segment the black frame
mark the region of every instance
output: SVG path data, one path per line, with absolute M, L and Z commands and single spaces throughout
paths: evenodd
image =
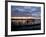
M 45 3 L 43 2 L 31 2 L 19 1 L 5 1 L 5 36 L 22 36 L 33 35 L 38 35 L 45 34 Z M 27 34 L 15 35 L 8 35 L 8 2 L 15 2 L 26 3 L 32 3 L 39 4 L 43 4 L 44 6 L 44 20 L 43 18 L 44 22 L 43 20 L 44 24 L 44 32 L 43 33 L 31 34 Z

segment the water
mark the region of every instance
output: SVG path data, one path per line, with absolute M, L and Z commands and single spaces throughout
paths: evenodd
M 27 25 L 19 25 L 12 23 L 11 26 L 11 31 L 18 31 L 29 30 L 40 30 L 41 28 L 41 24 L 39 22 L 39 24 Z

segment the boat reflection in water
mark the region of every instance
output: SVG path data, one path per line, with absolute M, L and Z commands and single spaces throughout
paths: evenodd
M 33 18 L 35 17 L 31 18 L 25 18 L 27 17 L 23 18 L 17 17 L 19 18 L 15 17 L 12 17 L 11 22 L 11 31 L 15 31 L 26 30 L 40 30 L 41 28 L 41 22 L 40 18 Z

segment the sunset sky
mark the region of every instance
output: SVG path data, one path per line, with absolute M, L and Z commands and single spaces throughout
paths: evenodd
M 14 16 L 36 16 L 36 17 L 40 16 L 41 12 L 41 7 L 31 6 L 11 6 L 11 14 L 12 18 Z

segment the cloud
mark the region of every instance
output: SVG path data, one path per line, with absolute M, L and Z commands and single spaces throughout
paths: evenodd
M 41 16 L 41 13 L 39 12 L 35 13 L 32 13 L 32 16 Z
M 19 16 L 24 15 L 28 15 L 32 14 L 32 16 L 39 16 L 41 12 L 41 8 L 40 7 L 28 6 L 11 6 L 12 17 L 13 16 L 17 16 L 15 15 Z

